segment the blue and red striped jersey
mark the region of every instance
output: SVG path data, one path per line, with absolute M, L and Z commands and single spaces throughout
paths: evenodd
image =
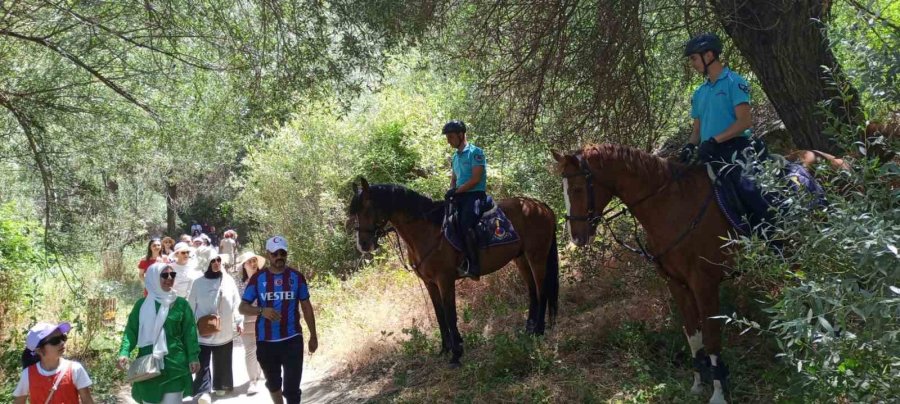
M 310 298 L 307 282 L 304 276 L 297 270 L 289 267 L 279 274 L 274 274 L 267 269 L 257 272 L 249 280 L 241 300 L 262 308 L 270 307 L 279 312 L 281 316 L 280 322 L 273 322 L 260 315 L 257 319 L 256 325 L 257 341 L 279 341 L 291 338 L 301 333 L 299 302 Z

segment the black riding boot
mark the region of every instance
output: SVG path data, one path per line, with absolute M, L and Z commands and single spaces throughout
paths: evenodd
M 480 275 L 479 256 L 479 251 L 476 234 L 474 229 L 468 229 L 465 234 L 464 240 L 465 244 L 466 256 L 468 263 L 466 272 L 462 272 L 461 276 L 466 277 L 477 277 Z

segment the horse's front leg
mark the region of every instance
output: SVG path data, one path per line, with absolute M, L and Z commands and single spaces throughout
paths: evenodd
M 694 295 L 686 286 L 672 279 L 668 279 L 667 282 L 668 287 L 681 313 L 684 324 L 683 329 L 688 341 L 693 361 L 693 375 L 694 377 L 691 392 L 698 395 L 703 393 L 702 374 L 708 371 L 708 357 L 703 347 L 703 341 L 700 329 L 701 325 Z
M 460 366 L 460 359 L 463 354 L 463 348 L 462 339 L 457 327 L 456 297 L 455 292 L 455 279 L 449 277 L 440 281 L 439 286 L 446 325 L 447 332 L 449 339 L 449 343 L 452 355 L 450 362 L 451 367 L 456 367 Z
M 448 329 L 439 287 L 435 284 L 427 281 L 424 281 L 425 285 L 430 297 L 435 313 L 440 330 L 442 343 L 441 345 L 440 356 L 450 352 L 449 335 Z
M 728 393 L 728 369 L 721 356 L 721 320 L 712 318 L 719 315 L 719 282 L 711 280 L 697 289 L 695 295 L 702 320 L 702 335 L 703 341 L 709 355 L 714 388 L 713 395 L 710 399 L 709 404 L 725 404 Z

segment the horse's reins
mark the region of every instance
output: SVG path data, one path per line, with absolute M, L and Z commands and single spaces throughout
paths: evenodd
M 626 206 L 617 213 L 609 217 L 605 216 L 610 212 L 615 211 L 614 207 L 606 208 L 600 215 L 595 214 L 596 210 L 594 191 L 593 175 L 587 163 L 587 158 L 579 159 L 581 171 L 573 174 L 562 174 L 565 179 L 581 176 L 585 177 L 588 196 L 588 210 L 586 216 L 573 216 L 568 214 L 564 217 L 570 221 L 587 221 L 594 233 L 597 226 L 601 222 L 612 236 L 614 241 L 626 249 L 643 257 L 653 263 L 661 264 L 661 258 L 684 240 L 690 232 L 694 230 L 702 219 L 712 199 L 713 193 L 712 189 L 706 198 L 698 213 L 692 220 L 689 227 L 682 232 L 677 239 L 659 253 L 655 255 L 650 253 L 640 240 L 637 233 L 636 219 L 630 208 Z M 612 220 L 627 213 L 630 215 L 634 224 L 634 237 L 638 247 L 634 247 L 619 239 L 610 226 Z M 683 177 L 683 172 L 678 172 L 672 179 L 654 191 L 631 204 L 633 208 L 657 195 L 673 183 L 680 181 Z M 604 184 L 598 182 L 599 186 L 607 190 L 613 196 L 614 191 Z
M 376 225 L 370 228 L 363 228 L 357 225 L 356 230 L 359 232 L 363 232 L 375 235 L 376 240 L 382 237 L 387 238 L 392 246 L 396 251 L 401 262 L 408 272 L 411 267 L 418 275 L 418 270 L 425 261 L 437 250 L 441 243 L 442 232 L 438 231 L 438 236 L 435 241 L 422 257 L 416 262 L 411 262 L 408 264 L 402 249 L 402 245 L 399 234 L 393 225 L 388 227 L 389 222 L 386 218 L 385 220 L 376 221 Z M 424 217 L 443 207 L 443 205 L 434 208 L 422 215 Z M 392 232 L 395 233 L 397 238 L 396 241 L 386 236 Z

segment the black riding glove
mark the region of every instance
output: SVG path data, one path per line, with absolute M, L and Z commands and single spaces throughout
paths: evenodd
M 450 200 L 456 193 L 456 188 L 450 188 L 445 194 L 444 199 L 446 200 Z
M 701 162 L 710 162 L 714 160 L 717 156 L 716 152 L 718 148 L 718 144 L 714 138 L 710 138 L 700 144 L 698 151 L 698 155 Z
M 692 143 L 687 143 L 689 144 L 684 145 L 680 152 L 679 156 L 679 160 L 683 163 L 688 164 L 693 160 L 694 154 L 696 150 L 696 146 Z

